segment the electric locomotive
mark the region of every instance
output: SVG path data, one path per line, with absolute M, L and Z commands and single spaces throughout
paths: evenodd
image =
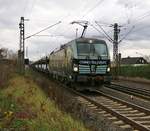
M 95 87 L 95 86 L 99 87 L 105 83 L 105 82 L 109 83 L 111 82 L 110 65 L 110 58 L 108 48 L 106 42 L 103 40 L 96 39 L 92 38 L 82 38 L 84 37 L 73 40 L 66 44 L 61 46 L 60 49 L 54 50 L 49 56 L 49 67 L 48 65 L 49 74 L 53 77 L 60 80 L 70 84 L 73 85 L 78 84 L 80 84 L 87 85 L 83 87 Z

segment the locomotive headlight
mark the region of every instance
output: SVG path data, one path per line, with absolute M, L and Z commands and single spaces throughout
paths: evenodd
M 108 67 L 107 70 L 107 72 L 110 72 L 110 67 Z
M 74 72 L 78 72 L 78 67 L 73 67 Z
M 74 72 L 78 72 L 78 65 L 76 64 L 73 65 L 73 70 Z

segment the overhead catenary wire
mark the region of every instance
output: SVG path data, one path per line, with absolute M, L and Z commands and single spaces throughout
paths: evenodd
M 150 17 L 150 10 L 148 11 L 147 11 L 138 17 L 137 16 L 135 20 L 134 21 L 136 22 L 131 23 L 131 22 L 125 25 L 131 25 L 135 26 L 139 23 L 141 22 L 139 21 L 143 21 L 146 17 L 147 19 L 149 15 Z
M 63 35 L 34 35 L 37 37 L 57 37 L 55 36 L 59 37 L 63 37 Z
M 100 26 L 96 20 L 95 22 L 100 28 L 107 37 L 108 39 L 109 37 L 109 41 L 113 42 L 114 41 L 106 32 L 102 27 L 101 24 Z
M 62 22 L 60 21 L 56 23 L 45 28 L 33 34 L 26 37 L 24 38 L 27 39 L 40 33 L 53 27 L 56 25 L 60 24 Z
M 106 36 L 103 32 L 98 29 L 92 24 L 90 24 L 93 28 L 103 35 L 108 41 L 113 42 L 109 39 L 110 38 Z
M 141 2 L 136 3 L 138 2 L 134 3 L 127 3 L 129 2 L 125 3 L 124 7 L 126 16 L 125 19 L 127 19 L 127 24 L 130 24 L 133 17 L 133 7 L 135 9 L 137 5 L 138 4 Z
M 118 43 L 121 43 L 132 31 L 135 27 L 134 25 L 129 31 L 129 32 L 126 33 L 124 37 L 120 40 L 119 41 Z
M 138 20 L 140 20 L 150 15 L 150 10 L 148 11 L 147 11 L 140 16 L 136 18 L 136 22 Z
M 35 4 L 37 0 L 33 0 L 31 4 L 29 3 L 29 0 L 26 0 L 24 4 L 25 5 L 23 9 L 23 16 L 25 16 L 29 18 L 31 17 L 32 11 L 33 11 Z M 30 5 L 30 6 L 29 6 Z M 28 10 L 28 11 L 27 11 Z
M 23 17 L 26 13 L 27 8 L 29 1 L 29 0 L 26 0 L 24 4 L 25 5 L 23 9 Z
M 149 29 L 150 27 L 150 25 L 145 25 L 147 26 L 141 27 L 133 31 L 133 33 L 137 32 L 144 29 Z
M 32 13 L 35 6 L 37 0 L 33 0 L 30 11 L 28 14 L 28 16 L 31 20 Z
M 103 4 L 101 3 L 105 0 L 99 0 L 101 1 L 97 1 L 99 2 L 97 3 L 85 13 L 84 14 L 82 17 L 83 18 L 95 9 L 101 4 Z

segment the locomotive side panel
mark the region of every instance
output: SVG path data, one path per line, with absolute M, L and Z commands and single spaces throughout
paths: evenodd
M 64 79 L 69 79 L 69 75 L 71 74 L 72 62 L 71 63 L 72 53 L 73 53 L 72 48 L 71 46 L 67 46 L 67 47 L 62 48 L 64 49 L 58 50 L 58 51 L 54 53 L 49 56 L 49 70 L 50 74 L 51 74 L 55 77 L 60 77 Z

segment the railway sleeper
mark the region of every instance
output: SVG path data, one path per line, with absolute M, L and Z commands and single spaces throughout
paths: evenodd
M 120 120 L 113 122 L 113 123 L 119 126 L 122 126 L 127 124 L 125 123 L 121 120 Z
M 121 111 L 133 111 L 133 109 L 131 108 L 125 108 L 121 109 L 118 107 L 115 106 L 117 105 L 108 105 L 102 104 L 105 105 L 107 107 L 111 108 L 112 109 L 120 112 Z
M 120 113 L 128 117 L 133 117 L 131 118 L 138 117 L 142 117 L 147 116 L 143 113 L 133 114 L 130 114 L 126 113 L 128 114 L 122 113 Z
M 119 106 L 118 107 L 115 105 L 113 105 L 109 106 L 115 110 L 120 111 L 130 111 L 134 109 L 131 108 L 124 108 L 123 106 L 123 108 Z
M 147 120 L 150 121 L 150 116 L 143 116 L 142 118 L 141 116 L 139 120 L 139 117 L 134 117 L 133 119 L 137 121 L 143 121 Z
M 131 125 L 125 124 L 127 125 L 121 125 L 120 127 L 124 129 L 132 129 Z
M 118 120 L 118 118 L 114 116 L 110 117 L 108 117 L 109 120 L 116 121 Z
M 110 103 L 105 102 L 106 106 L 108 104 L 113 106 L 116 107 L 114 106 L 118 107 L 121 107 L 121 104 L 119 103 L 110 102 Z
M 128 112 L 135 114 L 134 113 L 136 114 L 140 112 L 137 110 L 132 110 Z
M 146 126 L 149 125 L 150 125 L 150 121 L 136 121 L 139 123 Z
M 119 112 L 127 114 L 130 113 L 128 114 L 132 113 L 130 114 L 136 114 L 141 113 L 141 112 L 133 110 L 128 110 L 122 109 L 124 110 L 120 109 L 114 109 L 117 110 Z
M 103 116 L 108 118 L 111 117 L 112 117 L 112 115 L 108 113 L 106 114 L 103 115 Z
M 99 111 L 98 114 L 107 114 L 107 112 L 103 110 L 101 111 Z
M 132 130 L 131 129 L 133 128 L 131 126 L 125 123 L 121 120 L 120 121 L 117 117 L 110 115 L 112 114 L 109 114 L 107 113 L 102 116 L 107 117 L 107 119 L 108 119 L 114 124 L 124 129 Z

